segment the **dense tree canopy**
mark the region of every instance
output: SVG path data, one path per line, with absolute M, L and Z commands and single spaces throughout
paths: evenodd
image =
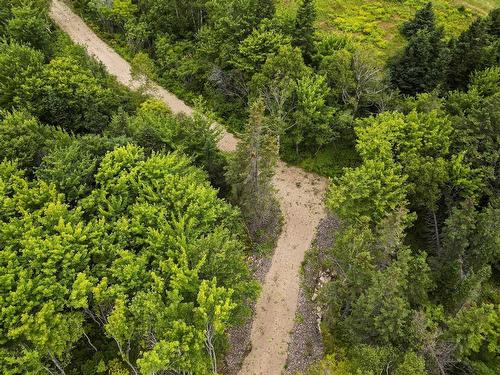
M 17 2 L 6 2 L 0 8 L 9 21 L 1 30 L 5 37 L 0 44 L 0 266 L 0 372 L 7 374 L 35 373 L 90 374 L 107 372 L 112 374 L 169 372 L 203 374 L 216 373 L 225 342 L 227 328 L 247 317 L 247 303 L 256 297 L 257 287 L 245 262 L 246 233 L 240 211 L 220 198 L 227 189 L 224 178 L 225 157 L 217 151 L 218 131 L 210 127 L 210 121 L 197 113 L 193 118 L 172 115 L 162 103 L 132 94 L 121 87 L 79 48 L 75 47 L 50 24 L 45 1 L 17 7 Z M 134 13 L 132 3 L 114 1 L 108 24 L 115 29 L 125 27 L 125 20 Z M 208 181 L 209 176 L 213 183 L 226 190 L 215 190 Z
M 0 325 L 0 372 L 7 374 L 218 374 L 229 328 L 249 316 L 248 306 L 259 290 L 246 262 L 248 248 L 275 241 L 281 223 L 272 183 L 279 157 L 333 177 L 325 204 L 340 221 L 331 245 L 311 252 L 315 267 L 304 267 L 308 279 L 327 274 L 330 279 L 316 291 L 326 357 L 311 368 L 311 374 L 424 375 L 499 374 L 500 335 L 499 274 L 500 10 L 475 18 L 466 9 L 456 8 L 469 19 L 461 34 L 444 26 L 442 7 L 421 1 L 390 6 L 423 6 L 412 16 L 398 22 L 397 48 L 385 55 L 345 34 L 317 29 L 320 19 L 315 0 L 300 0 L 294 8 L 269 0 L 75 0 L 71 3 L 139 70 L 201 108 L 191 117 L 172 114 L 162 103 L 125 89 L 50 22 L 48 1 L 0 0 Z M 221 133 L 200 110 L 213 111 L 219 121 L 242 138 L 235 153 L 227 156 L 216 149 Z M 360 7 L 363 28 L 354 32 L 371 34 L 364 16 L 378 7 Z M 343 13 L 330 16 L 341 23 Z

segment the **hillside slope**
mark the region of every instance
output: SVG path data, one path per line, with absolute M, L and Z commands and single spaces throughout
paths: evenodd
M 412 17 L 417 9 L 429 1 L 427 0 L 316 0 L 318 19 L 318 26 L 321 31 L 327 33 L 338 33 L 346 35 L 358 41 L 375 46 L 389 55 L 393 53 L 396 48 L 402 44 L 403 40 L 400 36 L 398 30 L 401 24 Z M 444 26 L 447 35 L 458 35 L 461 31 L 465 30 L 475 17 L 485 15 L 491 10 L 500 6 L 500 0 L 433 0 L 433 5 L 440 24 Z M 294 14 L 301 0 L 281 0 L 279 9 L 282 14 Z

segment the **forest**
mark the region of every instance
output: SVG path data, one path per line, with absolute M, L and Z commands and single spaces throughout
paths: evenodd
M 322 211 L 338 223 L 327 249 L 304 239 L 307 251 L 298 281 L 310 304 L 322 312 L 317 336 L 324 350 L 299 371 L 305 375 L 448 375 L 500 373 L 500 5 L 499 1 L 418 0 L 291 0 L 66 0 L 66 4 L 131 65 L 131 75 L 144 83 L 134 91 L 109 73 L 105 63 L 91 56 L 53 21 L 51 0 L 0 0 L 0 372 L 4 374 L 46 374 L 175 375 L 233 374 L 227 368 L 233 330 L 259 319 L 259 297 L 273 292 L 272 277 L 259 279 L 254 260 L 273 262 L 282 240 L 301 232 L 290 224 L 290 195 L 283 187 L 283 171 L 304 170 L 327 184 Z M 150 87 L 157 83 L 195 108 L 193 115 L 175 112 Z M 226 130 L 240 139 L 233 153 L 218 148 Z M 263 361 L 249 373 L 244 366 L 239 374 L 279 375 Z M 291 173 L 293 189 L 303 189 L 303 201 L 310 192 Z M 282 320 L 299 321 L 284 306 Z M 299 284 L 289 288 L 297 305 Z M 270 343 L 266 349 L 272 357 L 279 346 Z M 319 286 L 316 279 L 327 273 L 328 280 Z M 286 329 L 280 339 L 288 345 Z M 285 363 L 277 363 L 288 374 Z

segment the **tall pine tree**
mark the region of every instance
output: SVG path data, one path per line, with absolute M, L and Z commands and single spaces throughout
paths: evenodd
M 435 15 L 433 11 L 432 4 L 433 3 L 429 2 L 421 9 L 417 11 L 413 19 L 408 21 L 403 24 L 401 31 L 404 36 L 408 39 L 415 35 L 418 31 L 423 30 L 431 30 L 435 28 Z
M 446 74 L 446 84 L 449 89 L 456 89 L 465 90 L 470 82 L 472 73 L 499 64 L 500 52 L 500 44 L 499 40 L 500 30 L 500 9 L 491 12 L 487 18 L 480 18 L 474 21 L 458 38 L 450 43 L 450 60 Z
M 314 0 L 303 0 L 297 12 L 295 23 L 294 38 L 294 45 L 300 48 L 302 51 L 303 56 L 306 63 L 311 63 L 315 48 L 314 43 L 314 31 L 315 33 L 314 23 L 316 19 L 316 10 Z
M 392 84 L 404 94 L 409 95 L 415 95 L 419 93 L 432 91 L 442 82 L 445 68 L 446 49 L 443 40 L 443 29 L 435 26 L 435 17 L 432 8 L 432 4 L 428 3 L 425 7 L 417 12 L 414 19 L 408 22 L 403 26 L 402 33 L 409 39 L 406 47 L 403 53 L 393 61 L 390 67 L 390 75 Z
M 264 102 L 259 99 L 250 106 L 250 117 L 236 151 L 229 163 L 227 174 L 227 179 L 233 189 L 233 199 L 240 206 L 250 234 L 253 240 L 260 242 L 259 235 L 270 229 L 276 219 L 274 191 L 272 181 L 278 159 L 278 146 L 276 137 L 270 130 L 266 123 L 267 120 L 264 115 Z

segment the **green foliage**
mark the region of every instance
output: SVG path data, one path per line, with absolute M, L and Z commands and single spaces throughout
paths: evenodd
M 409 95 L 414 95 L 419 93 L 432 91 L 440 84 L 444 76 L 444 68 L 446 64 L 446 53 L 444 44 L 442 40 L 443 34 L 441 29 L 424 30 L 419 31 L 411 37 L 403 53 L 391 63 L 391 78 L 392 84 L 404 94 Z
M 402 364 L 398 365 L 394 372 L 394 375 L 422 375 L 426 374 L 425 369 L 425 362 L 423 358 L 419 355 L 413 352 L 407 352 L 404 357 Z
M 259 28 L 254 30 L 246 39 L 242 41 L 238 48 L 238 53 L 233 59 L 233 65 L 244 73 L 249 75 L 250 77 L 258 71 L 268 58 L 276 54 L 280 49 L 283 46 L 289 45 L 291 41 L 290 37 L 284 35 L 278 31 L 262 23 Z
M 112 90 L 102 85 L 100 81 L 94 77 L 92 71 L 77 65 L 76 61 L 70 58 L 56 58 L 46 65 L 32 77 L 26 79 L 16 99 L 17 105 L 27 108 L 43 122 L 53 125 L 62 127 L 66 130 L 79 133 L 86 132 L 95 132 L 102 131 L 110 122 L 112 113 L 119 106 L 119 98 Z
M 250 115 L 245 131 L 234 155 L 230 157 L 226 175 L 228 182 L 231 186 L 233 199 L 240 206 L 252 239 L 258 242 L 263 242 L 263 238 L 275 235 L 278 219 L 278 215 L 272 182 L 278 158 L 278 148 L 276 137 L 269 128 L 269 119 L 264 116 L 264 104 L 261 99 L 252 104 Z
M 68 208 L 54 187 L 41 180 L 29 183 L 12 163 L 0 163 L 0 220 L 3 267 L 1 303 L 3 308 L 2 321 L 2 371 L 15 373 L 26 367 L 40 372 L 43 367 L 53 370 L 81 366 L 72 362 L 76 350 L 86 350 L 87 345 L 104 349 L 106 360 L 121 359 L 133 371 L 144 371 L 180 369 L 202 374 L 214 369 L 227 326 L 245 314 L 244 301 L 255 297 L 256 289 L 244 261 L 238 212 L 216 196 L 216 191 L 205 181 L 203 172 L 189 165 L 188 159 L 174 154 L 145 156 L 143 150 L 134 146 L 126 146 L 107 153 L 100 162 L 90 194 L 81 200 L 75 209 Z M 75 152 L 90 155 L 92 148 L 103 148 L 100 143 L 92 147 L 90 137 L 82 137 L 70 144 L 69 156 Z M 70 176 L 65 181 L 50 175 L 71 192 Z M 79 162 L 94 166 L 90 158 Z M 88 148 L 74 151 L 75 145 Z M 43 168 L 40 174 L 47 174 L 48 168 Z M 80 340 L 86 332 L 87 340 Z
M 5 28 L 5 33 L 11 40 L 28 45 L 43 52 L 47 55 L 50 54 L 52 38 L 52 27 L 48 15 L 48 8 L 45 1 L 37 1 L 25 3 L 15 1 L 11 9 L 11 17 L 6 21 Z
M 451 50 L 450 59 L 446 73 L 446 84 L 449 89 L 458 89 L 465 90 L 473 72 L 489 67 L 498 65 L 499 56 L 498 37 L 495 33 L 494 19 L 495 13 L 491 12 L 488 18 L 480 18 L 474 21 L 457 39 L 451 42 Z
M 55 144 L 59 138 L 61 140 L 67 139 L 67 135 L 56 129 L 41 124 L 33 117 L 25 112 L 16 111 L 12 113 L 3 113 L 4 117 L 0 121 L 0 160 L 16 160 L 17 165 L 21 168 L 30 169 L 39 166 L 43 158 Z
M 203 72 L 203 65 L 197 59 L 197 53 L 195 44 L 189 40 L 175 41 L 171 38 L 166 36 L 162 36 L 157 38 L 154 45 L 155 51 L 155 61 L 157 68 L 162 80 L 167 83 L 169 87 L 178 87 L 180 82 L 186 89 L 191 89 L 195 91 L 200 90 L 200 77 Z
M 472 306 L 471 308 L 462 310 L 448 323 L 450 328 L 450 335 L 456 344 L 458 352 L 460 357 L 466 359 L 472 355 L 483 351 L 483 356 L 487 357 L 486 363 L 479 361 L 472 367 L 486 366 L 492 369 L 498 368 L 498 364 L 495 364 L 495 357 L 497 357 L 500 350 L 498 343 L 498 336 L 500 332 L 500 312 L 497 306 L 490 304 L 483 304 L 479 306 Z
M 110 127 L 110 133 L 114 135 L 123 135 L 129 138 L 136 144 L 146 149 L 149 153 L 164 151 L 169 152 L 176 151 L 184 153 L 190 157 L 194 164 L 206 170 L 212 183 L 219 188 L 226 189 L 223 173 L 224 173 L 225 159 L 216 147 L 220 137 L 219 130 L 212 128 L 210 119 L 197 112 L 193 117 L 183 115 L 173 116 L 162 102 L 152 101 L 147 101 L 142 104 L 136 116 L 128 117 L 123 113 L 115 116 Z
M 134 14 L 137 10 L 137 5 L 130 0 L 114 0 L 110 2 L 103 0 L 89 0 L 87 4 L 90 11 L 95 14 L 101 24 L 109 30 L 112 31 L 115 29 L 123 29 L 127 21 L 131 20 Z
M 446 159 L 449 152 L 450 142 L 450 135 L 452 131 L 451 123 L 436 110 L 429 113 L 418 113 L 414 111 L 405 116 L 398 113 L 384 113 L 375 118 L 369 118 L 361 121 L 356 129 L 358 137 L 357 149 L 363 159 L 393 160 L 402 166 L 402 173 L 408 176 L 409 188 L 412 203 L 418 206 L 427 208 L 432 210 L 441 196 L 443 186 L 448 180 L 448 163 Z
M 62 144 L 57 144 L 52 149 L 48 150 L 36 172 L 37 177 L 45 181 L 53 183 L 59 191 L 64 192 L 66 201 L 73 202 L 88 195 L 94 186 L 94 176 L 100 161 L 106 152 L 111 151 L 118 146 L 124 145 L 127 140 L 123 138 L 112 138 L 93 135 L 85 135 L 81 137 L 73 138 L 69 141 Z
M 297 11 L 294 34 L 294 45 L 298 46 L 302 51 L 305 62 L 311 62 L 314 51 L 314 24 L 316 17 L 316 12 L 314 0 L 303 0 Z
M 491 68 L 473 75 L 471 86 L 467 92 L 451 92 L 445 103 L 445 108 L 450 114 L 454 129 L 451 146 L 454 152 L 464 152 L 465 163 L 470 163 L 473 168 L 480 170 L 486 185 L 484 193 L 489 196 L 494 195 L 494 191 L 500 186 L 498 168 L 498 161 L 500 157 L 498 136 L 500 129 L 500 95 L 499 86 L 500 68 Z
M 427 31 L 432 31 L 435 27 L 435 16 L 434 12 L 432 8 L 432 2 L 428 2 L 425 6 L 417 11 L 413 19 L 408 21 L 403 24 L 401 31 L 404 36 L 409 39 L 420 31 L 422 30 Z
M 328 200 L 328 206 L 343 219 L 349 221 L 358 221 L 377 222 L 387 216 L 391 211 L 405 203 L 407 189 L 404 185 L 407 177 L 401 174 L 400 167 L 389 161 L 366 160 L 362 165 L 354 169 L 346 169 L 345 173 L 331 185 Z
M 204 180 L 203 174 L 189 165 L 188 160 L 174 155 L 154 155 L 146 159 L 142 150 L 133 146 L 126 146 L 106 155 L 96 175 L 97 188 L 81 202 L 87 214 L 96 215 L 97 220 L 104 220 L 103 233 L 108 239 L 104 248 L 115 253 L 105 259 L 110 270 L 94 290 L 94 298 L 99 307 L 116 303 L 105 328 L 107 333 L 114 339 L 122 359 L 135 367 L 127 345 L 138 346 L 144 351 L 137 363 L 140 368 L 169 370 L 176 362 L 184 371 L 201 371 L 210 367 L 211 359 L 205 349 L 204 340 L 213 333 L 213 340 L 220 336 L 227 321 L 235 318 L 236 306 L 241 314 L 243 301 L 253 296 L 255 291 L 244 262 L 239 239 L 238 216 L 235 210 L 218 199 L 215 192 Z M 220 313 L 210 318 L 206 303 L 214 303 Z M 206 297 L 205 280 L 211 280 L 210 294 L 215 293 L 221 297 Z M 154 336 L 154 344 L 149 344 L 143 339 Z M 214 332 L 206 331 L 211 324 Z M 203 310 L 205 315 L 196 318 Z M 159 294 L 166 287 L 168 292 Z
M 328 97 L 329 89 L 323 76 L 318 75 L 306 76 L 297 81 L 296 95 L 297 99 L 297 106 L 293 114 L 295 125 L 291 130 L 291 135 L 298 150 L 298 145 L 303 145 L 309 149 L 319 148 L 331 142 L 334 137 L 334 131 L 331 124 L 333 119 L 334 109 L 328 106 L 326 98 Z
M 2 373 L 18 373 L 22 369 L 38 372 L 43 368 L 65 366 L 70 359 L 69 352 L 84 332 L 84 312 L 73 309 L 86 304 L 86 296 L 75 299 L 82 282 L 88 274 L 91 250 L 87 238 L 92 235 L 93 228 L 82 222 L 81 210 L 70 210 L 62 201 L 62 195 L 57 193 L 53 185 L 49 185 L 43 181 L 30 183 L 9 162 L 2 162 L 0 166 L 0 204 L 2 211 L 0 218 L 0 239 L 2 254 L 1 267 L 4 271 L 1 279 L 2 291 L 0 299 L 2 307 L 1 319 Z
M 375 58 L 373 51 L 363 51 L 359 49 L 352 51 L 347 48 L 343 48 L 335 50 L 323 57 L 319 67 L 320 71 L 327 77 L 329 86 L 331 87 L 332 98 L 335 102 L 348 108 L 352 115 L 348 125 L 352 125 L 352 120 L 373 106 L 384 107 L 380 105 L 382 101 L 385 89 L 383 69 Z
M 478 299 L 482 284 L 489 277 L 491 272 L 489 267 L 500 255 L 499 250 L 499 232 L 495 225 L 500 214 L 497 207 L 489 206 L 480 213 L 475 210 L 472 202 L 467 201 L 460 207 L 454 208 L 445 222 L 443 233 L 443 248 L 438 257 L 440 265 L 440 281 L 444 287 L 441 297 L 445 305 L 451 310 L 458 310 L 464 305 L 474 302 Z
M 24 45 L 13 42 L 10 43 L 0 42 L 0 108 L 11 109 L 14 105 L 14 99 L 19 95 L 21 88 L 25 81 L 37 73 L 42 68 L 44 57 L 42 53 Z
M 237 53 L 239 44 L 242 41 L 249 35 L 251 31 L 257 27 L 260 21 L 268 16 L 260 7 L 260 1 L 252 0 L 228 0 L 224 1 L 218 0 L 212 0 L 207 3 L 208 13 L 208 22 L 206 26 L 202 28 L 198 34 L 200 41 L 200 47 L 204 61 L 212 63 L 220 67 L 225 67 Z

